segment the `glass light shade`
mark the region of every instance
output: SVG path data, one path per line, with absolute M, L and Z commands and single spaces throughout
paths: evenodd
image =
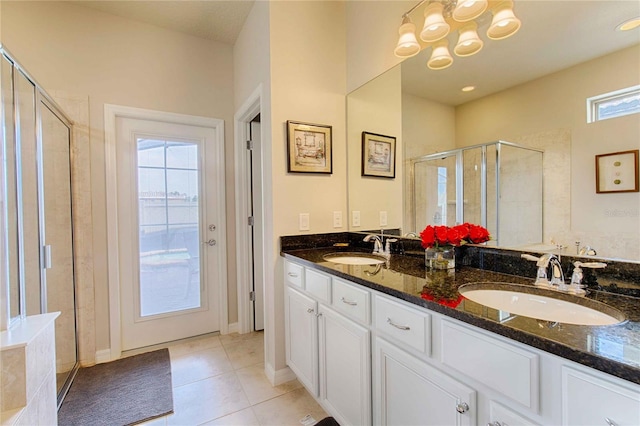
M 484 13 L 488 6 L 488 0 L 459 0 L 456 6 L 452 13 L 452 18 L 459 22 L 466 22 L 474 19 L 478 17 Z
M 456 55 L 461 57 L 470 56 L 480 51 L 483 46 L 483 41 L 479 37 L 477 33 L 477 24 L 474 22 L 469 22 L 460 28 L 458 41 L 454 49 Z
M 428 68 L 435 70 L 439 70 L 444 69 L 448 67 L 453 63 L 453 59 L 448 49 L 448 40 L 444 39 L 437 42 L 433 45 L 433 49 L 432 54 L 427 64 Z
M 450 27 L 448 23 L 444 20 L 443 13 L 443 4 L 438 2 L 431 3 L 426 7 L 424 12 L 425 20 L 423 28 L 420 34 L 421 39 L 426 42 L 433 42 L 442 39 L 449 33 Z
M 416 28 L 409 18 L 405 17 L 402 24 L 399 29 L 399 37 L 397 45 L 394 51 L 395 55 L 402 58 L 412 57 L 419 53 L 421 49 L 415 35 Z
M 493 20 L 487 32 L 487 35 L 490 39 L 497 40 L 503 39 L 509 37 L 517 32 L 521 26 L 521 22 L 514 14 L 513 9 L 513 2 L 509 0 L 499 3 L 493 10 Z

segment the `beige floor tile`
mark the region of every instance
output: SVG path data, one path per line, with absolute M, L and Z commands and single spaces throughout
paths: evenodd
M 309 414 L 319 421 L 328 415 L 325 412 L 309 394 L 304 388 L 301 388 L 253 406 L 254 411 L 260 424 L 264 426 L 299 426 L 302 418 Z
M 223 342 L 223 346 L 235 370 L 264 362 L 264 344 L 262 338 L 253 338 L 251 339 L 242 340 L 231 344 Z
M 222 347 L 218 347 L 195 352 L 188 353 L 180 356 L 171 357 L 172 383 L 174 388 L 190 383 L 232 371 L 233 367 L 225 351 Z
M 142 423 L 141 422 L 140 426 L 166 426 L 167 424 L 167 416 L 164 416 L 159 418 Z
M 220 340 L 223 345 L 224 346 L 237 343 L 242 341 L 258 339 L 264 341 L 264 332 L 260 331 L 261 332 L 253 332 L 241 334 L 237 333 L 232 333 L 224 335 L 220 335 Z
M 203 425 L 212 426 L 260 426 L 258 421 L 251 407 L 243 410 L 237 412 L 206 423 Z
M 291 381 L 275 387 L 272 386 L 264 372 L 264 364 L 257 364 L 252 366 L 237 370 L 236 374 L 250 403 L 254 405 L 302 387 L 302 385 L 296 380 Z
M 174 414 L 167 417 L 167 425 L 197 425 L 213 420 L 249 407 L 250 405 L 235 374 L 232 372 L 174 388 Z
M 178 356 L 188 353 L 200 351 L 205 349 L 221 347 L 222 345 L 219 335 L 205 335 L 207 336 L 198 337 L 170 345 L 169 349 L 171 356 Z

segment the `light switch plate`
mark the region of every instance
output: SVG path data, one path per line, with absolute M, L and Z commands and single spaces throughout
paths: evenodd
M 342 226 L 342 211 L 334 211 L 333 214 L 333 227 L 336 228 L 341 228 Z
M 357 227 L 361 226 L 360 225 L 360 211 L 352 211 L 352 226 Z
M 310 214 L 308 213 L 300 213 L 299 216 L 299 230 L 302 231 L 308 231 L 310 228 Z
M 379 225 L 382 226 L 387 226 L 387 211 L 380 211 L 379 214 Z

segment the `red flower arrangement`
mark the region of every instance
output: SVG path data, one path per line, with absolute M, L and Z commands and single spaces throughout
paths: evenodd
M 445 245 L 458 246 L 469 243 L 478 244 L 486 242 L 490 240 L 490 235 L 487 229 L 481 226 L 467 223 L 451 227 L 445 226 L 436 226 L 428 225 L 420 234 L 423 248 L 426 249 Z

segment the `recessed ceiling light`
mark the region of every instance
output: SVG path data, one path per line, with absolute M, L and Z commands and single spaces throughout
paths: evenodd
M 636 17 L 623 22 L 615 28 L 619 31 L 626 31 L 631 30 L 640 26 L 640 17 Z
M 475 88 L 475 86 L 466 86 L 461 89 L 464 92 L 469 92 L 474 90 Z

